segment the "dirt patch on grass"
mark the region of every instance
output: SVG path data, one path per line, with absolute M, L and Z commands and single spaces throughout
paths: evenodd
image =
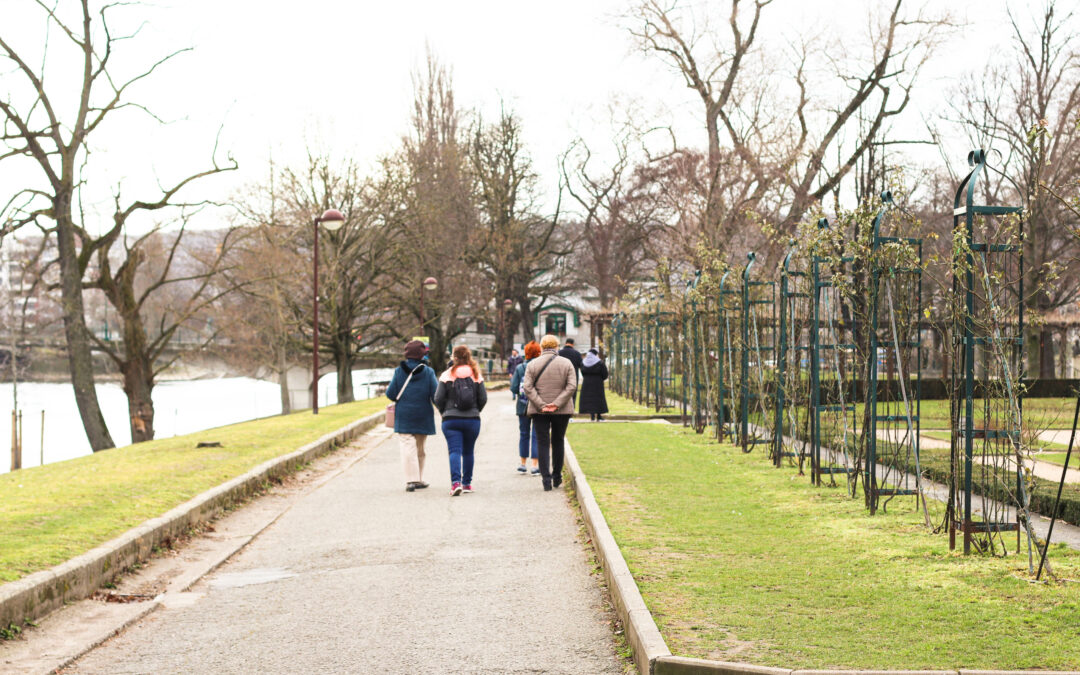
M 742 662 L 752 662 L 760 660 L 763 655 L 773 650 L 772 646 L 761 640 L 741 640 L 726 627 L 699 622 L 673 619 L 665 622 L 664 632 L 671 642 L 671 646 L 675 655 L 721 661 Z M 693 653 L 687 653 L 677 648 L 679 644 L 694 645 Z

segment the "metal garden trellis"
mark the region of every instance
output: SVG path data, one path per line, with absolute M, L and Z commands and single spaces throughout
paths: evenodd
M 882 205 L 872 223 L 869 307 L 867 409 L 863 419 L 867 423 L 864 484 L 867 506 L 873 515 L 882 504 L 881 499 L 910 494 L 923 499 L 924 516 L 929 524 L 922 487 L 919 440 L 921 403 L 921 335 L 923 248 L 922 239 L 898 236 L 883 236 L 883 226 L 888 216 L 896 208 L 890 191 L 881 194 Z
M 728 416 L 727 411 L 735 408 L 733 395 L 738 385 L 735 364 L 739 350 L 736 331 L 741 321 L 741 311 L 740 290 L 728 287 L 727 282 L 731 269 L 725 271 L 720 280 L 717 300 L 718 356 L 719 363 L 717 383 L 718 394 L 717 411 L 717 439 L 723 441 L 727 428 Z M 733 439 L 736 434 L 732 433 Z
M 775 300 L 776 282 L 751 279 L 751 270 L 756 260 L 756 253 L 749 252 L 742 274 L 740 324 L 741 332 L 739 390 L 739 442 L 743 452 L 750 452 L 757 445 L 772 446 L 772 439 L 765 437 L 771 417 L 770 402 L 775 400 L 770 394 L 772 378 L 767 376 L 770 362 L 775 365 Z M 755 424 L 751 425 L 750 416 L 760 417 Z
M 954 241 L 953 280 L 954 296 L 963 299 L 955 315 L 954 347 L 958 357 L 953 359 L 951 418 L 952 424 L 950 498 L 950 548 L 955 548 L 957 517 L 964 538 L 963 547 L 966 555 L 973 546 L 982 550 L 993 550 L 1002 533 L 1017 530 L 1017 547 L 1019 551 L 1022 514 L 1027 508 L 1021 455 L 1024 301 L 1023 268 L 1023 207 L 975 204 L 977 186 L 989 181 L 987 168 L 1001 174 L 987 165 L 987 153 L 981 149 L 969 152 L 968 160 L 971 170 L 959 184 L 954 199 L 954 237 L 962 237 L 959 249 Z M 977 463 L 980 475 L 983 519 L 977 521 L 973 514 L 974 485 L 973 474 Z M 1009 233 L 1009 223 L 1002 224 L 999 219 L 1016 216 L 1016 233 Z M 1006 503 L 1016 509 L 1016 521 L 1007 521 Z M 1015 493 L 1008 499 L 1008 482 L 1015 478 Z M 976 463 L 975 440 L 981 441 L 981 453 Z M 956 472 L 958 461 L 962 463 L 962 481 Z
M 825 243 L 818 241 L 818 250 L 813 252 L 811 260 L 812 292 L 812 319 L 810 333 L 810 419 L 811 479 L 814 484 L 822 486 L 822 475 L 845 474 L 852 481 L 855 470 L 849 456 L 849 438 L 855 427 L 856 358 L 856 344 L 842 341 L 845 328 L 850 334 L 851 326 L 845 327 L 842 316 L 843 299 L 835 280 L 844 274 L 844 265 L 853 259 L 833 251 L 820 250 Z M 825 465 L 822 458 L 824 448 L 841 455 L 844 466 Z M 828 220 L 822 217 L 818 223 L 819 230 L 829 230 Z M 822 378 L 822 361 L 831 370 L 829 378 Z M 823 414 L 828 425 L 823 425 Z
M 775 466 L 780 467 L 784 457 L 796 458 L 801 473 L 807 447 L 806 429 L 800 422 L 800 413 L 807 420 L 809 401 L 808 383 L 809 347 L 805 338 L 810 314 L 811 294 L 807 286 L 810 279 L 807 271 L 793 268 L 797 251 L 796 240 L 791 239 L 789 251 L 782 262 L 780 278 L 778 322 L 776 395 L 772 453 Z M 791 438 L 792 450 L 785 450 L 785 438 Z M 789 420 L 785 426 L 785 415 Z

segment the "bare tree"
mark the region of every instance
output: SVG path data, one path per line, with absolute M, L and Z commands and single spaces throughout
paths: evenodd
M 45 58 L 36 69 L 31 55 L 18 52 L 10 38 L 26 28 L 8 20 L 0 24 L 0 53 L 10 66 L 5 78 L 12 83 L 0 105 L 4 121 L 2 140 L 6 149 L 0 157 L 21 157 L 39 168 L 41 181 L 18 192 L 27 198 L 21 205 L 19 220 L 26 222 L 52 220 L 50 234 L 56 237 L 66 340 L 71 378 L 80 415 L 91 447 L 96 451 L 114 446 L 96 398 L 91 350 L 96 345 L 86 324 L 83 302 L 83 276 L 96 252 L 109 248 L 133 213 L 169 207 L 182 189 L 200 178 L 234 168 L 235 163 L 220 167 L 215 160 L 208 170 L 184 178 L 161 190 L 160 197 L 148 201 L 136 200 L 116 207 L 114 225 L 102 236 L 92 236 L 78 213 L 79 195 L 92 176 L 87 161 L 91 138 L 123 109 L 147 110 L 127 97 L 133 88 L 186 49 L 169 53 L 128 79 L 114 78 L 112 68 L 118 46 L 138 34 L 116 34 L 110 29 L 109 16 L 125 5 L 111 2 L 93 11 L 88 0 L 80 0 L 78 9 L 36 1 L 48 22 L 43 51 L 49 53 L 49 36 L 56 35 L 73 46 L 83 75 L 78 92 L 46 86 L 53 81 L 46 76 Z M 66 115 L 63 108 L 70 99 L 77 103 Z
M 83 287 L 102 291 L 120 319 L 121 341 L 104 340 L 90 334 L 96 347 L 112 359 L 122 374 L 124 391 L 128 400 L 130 429 L 133 443 L 152 440 L 155 434 L 152 392 L 157 376 L 175 361 L 176 357 L 164 358 L 179 330 L 193 320 L 205 309 L 236 288 L 226 280 L 226 262 L 239 232 L 235 229 L 225 230 L 207 247 L 192 246 L 185 213 L 177 230 L 171 232 L 158 227 L 132 239 L 113 237 L 96 248 L 96 265 Z M 216 337 L 216 332 L 210 330 L 195 349 L 205 346 Z M 112 247 L 118 245 L 121 249 L 113 255 Z M 161 303 L 162 295 L 171 295 Z
M 659 0 L 644 0 L 633 9 L 631 31 L 644 51 L 655 54 L 674 69 L 701 101 L 708 141 L 706 205 L 701 226 L 703 242 L 720 249 L 738 230 L 753 226 L 755 218 L 766 217 L 776 223 L 776 232 L 786 240 L 813 204 L 834 191 L 868 149 L 887 120 L 904 111 L 922 67 L 949 22 L 920 10 L 912 15 L 904 11 L 904 0 L 895 0 L 889 12 L 873 27 L 868 56 L 858 59 L 797 45 L 789 72 L 781 71 L 774 61 L 758 53 L 763 17 L 772 0 L 730 0 L 730 13 L 722 30 L 714 30 L 707 16 L 698 17 L 679 0 L 663 3 Z M 846 85 L 837 102 L 822 101 L 810 74 L 826 69 L 833 71 L 829 79 Z M 775 94 L 782 84 L 798 93 L 790 102 Z M 825 159 L 835 153 L 836 162 Z
M 477 123 L 470 137 L 469 157 L 478 208 L 479 228 L 483 235 L 476 247 L 469 247 L 469 258 L 483 270 L 496 303 L 509 299 L 517 309 L 517 323 L 509 310 L 501 321 L 495 321 L 498 344 L 503 355 L 508 354 L 513 333 L 512 326 L 519 322 L 525 335 L 532 335 L 532 315 L 546 297 L 566 291 L 574 282 L 556 271 L 559 259 L 572 251 L 559 220 L 558 205 L 554 217 L 547 217 L 540 212 L 537 184 L 538 177 L 524 148 L 520 118 L 504 109 L 495 124 Z
M 432 365 L 439 369 L 445 366 L 449 345 L 477 318 L 483 316 L 492 298 L 482 270 L 470 262 L 472 252 L 481 248 L 482 229 L 478 227 L 478 214 L 468 162 L 468 142 L 463 136 L 450 73 L 430 54 L 424 72 L 415 77 L 412 128 L 397 152 L 383 161 L 375 191 L 378 201 L 378 217 L 399 235 L 393 247 L 385 251 L 392 280 L 388 287 L 384 325 L 389 333 L 402 340 L 418 335 L 419 329 L 430 339 Z M 438 288 L 421 296 L 423 279 L 433 276 L 438 279 Z
M 287 210 L 280 194 L 278 170 L 271 159 L 267 179 L 257 183 L 233 203 L 249 229 L 249 236 L 243 237 L 234 248 L 230 276 L 234 278 L 239 292 L 228 297 L 216 307 L 217 322 L 230 344 L 227 355 L 231 363 L 255 372 L 268 371 L 278 376 L 282 414 L 290 414 L 292 407 L 287 374 L 296 357 L 311 347 L 303 338 L 300 325 L 303 321 L 306 289 L 302 283 L 307 265 L 302 263 L 293 246 L 295 234 L 286 217 Z
M 645 272 L 650 260 L 657 258 L 654 243 L 667 227 L 669 221 L 678 221 L 669 207 L 687 202 L 682 199 L 668 201 L 662 192 L 672 188 L 677 181 L 668 172 L 672 165 L 665 162 L 635 164 L 632 150 L 637 134 L 627 127 L 619 131 L 613 141 L 614 158 L 607 166 L 596 167 L 593 153 L 584 139 L 578 138 L 561 158 L 561 169 L 567 192 L 576 204 L 581 222 L 575 223 L 578 245 L 575 268 L 580 281 L 595 289 L 601 306 L 607 309 L 625 293 L 629 284 Z
M 1001 151 L 1000 165 L 1010 179 L 996 184 L 1003 193 L 994 197 L 1027 204 L 1024 242 L 1026 302 L 1037 318 L 1076 301 L 1080 294 L 1080 243 L 1071 230 L 1076 216 L 1067 203 L 1055 198 L 1051 186 L 1076 184 L 1080 179 L 1080 55 L 1074 45 L 1080 37 L 1076 28 L 1076 17 L 1070 12 L 1062 13 L 1054 0 L 1047 0 L 1025 18 L 1014 15 L 1014 8 L 1009 8 L 1013 45 L 977 79 L 971 78 L 964 86 L 966 104 L 957 110 L 975 146 Z M 1039 377 L 1056 377 L 1053 326 L 1039 325 L 1031 344 L 1039 362 Z M 1062 343 L 1062 367 L 1067 352 Z
M 320 349 L 328 351 L 337 373 L 338 402 L 354 401 L 352 369 L 363 348 L 382 342 L 387 335 L 381 309 L 391 278 L 388 272 L 391 260 L 387 253 L 392 250 L 398 236 L 378 214 L 373 189 L 352 160 L 335 169 L 327 157 L 310 156 L 308 165 L 302 173 L 285 170 L 281 178 L 282 193 L 287 207 L 294 215 L 292 221 L 301 239 L 301 250 L 312 247 L 310 222 L 327 208 L 340 209 L 345 215 L 345 224 L 338 230 L 320 235 L 320 258 L 325 277 L 320 280 L 320 301 L 327 311 L 320 313 Z M 309 320 L 300 324 L 305 329 L 312 325 Z

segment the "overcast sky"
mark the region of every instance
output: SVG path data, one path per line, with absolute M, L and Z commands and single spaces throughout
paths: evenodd
M 578 133 L 600 144 L 608 135 L 612 103 L 634 101 L 639 116 L 679 128 L 682 144 L 704 146 L 698 102 L 678 77 L 654 58 L 639 54 L 619 17 L 630 4 L 624 0 L 550 0 L 545 3 L 413 0 L 409 2 L 318 0 L 295 2 L 240 0 L 185 0 L 120 10 L 129 18 L 144 17 L 147 24 L 136 41 L 118 46 L 115 62 L 142 65 L 176 47 L 194 47 L 132 91 L 132 97 L 172 123 L 162 126 L 131 113 L 96 141 L 94 161 L 131 195 L 152 187 L 151 178 L 168 179 L 205 166 L 220 126 L 222 156 L 229 151 L 241 163 L 241 171 L 214 181 L 218 197 L 266 175 L 269 154 L 279 162 L 298 162 L 306 145 L 320 145 L 368 164 L 392 149 L 407 128 L 413 74 L 428 48 L 453 70 L 458 104 L 494 116 L 504 100 L 522 117 L 529 149 L 548 186 L 554 185 L 557 156 Z M 978 69 L 1006 38 L 1004 0 L 962 0 L 951 3 L 956 19 L 969 24 L 942 47 L 931 64 L 905 123 L 917 133 L 922 118 L 938 114 L 959 73 Z M 856 45 L 867 32 L 867 8 L 877 0 L 778 0 L 767 9 L 767 39 L 780 60 L 785 40 L 800 37 Z M 41 44 L 43 22 L 27 0 L 0 0 L 0 34 L 17 36 L 27 48 Z

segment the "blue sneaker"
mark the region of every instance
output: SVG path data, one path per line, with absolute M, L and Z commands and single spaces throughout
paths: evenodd
M 528 471 L 527 470 L 526 466 L 523 464 L 519 464 L 517 467 L 517 471 L 520 473 L 524 474 Z
M 530 474 L 533 476 L 539 476 L 541 473 L 539 467 L 534 467 L 530 470 Z

